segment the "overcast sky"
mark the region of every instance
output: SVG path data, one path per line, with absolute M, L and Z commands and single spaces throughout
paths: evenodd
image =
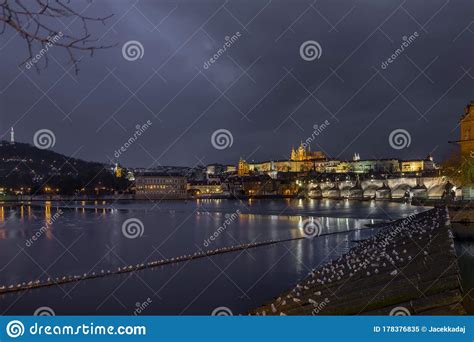
M 54 48 L 48 52 L 49 66 L 39 72 L 19 65 L 27 56 L 26 43 L 9 29 L 0 36 L 0 125 L 2 138 L 7 139 L 10 126 L 14 126 L 17 140 L 32 143 L 35 132 L 41 129 L 51 129 L 56 139 L 53 150 L 87 160 L 109 161 L 117 150 L 135 133 L 136 124 L 153 123 L 118 159 L 124 166 L 175 165 L 193 166 L 198 163 L 235 163 L 240 156 L 250 160 L 288 159 L 291 146 L 314 136 L 311 150 L 321 150 L 333 157 L 350 158 L 356 151 L 363 158 L 423 158 L 431 151 L 438 161 L 446 156 L 450 148 L 448 140 L 457 140 L 459 119 L 467 103 L 474 98 L 474 47 L 474 2 L 470 0 L 357 0 L 336 0 L 304 1 L 297 0 L 169 1 L 94 0 L 84 13 L 90 16 L 115 15 L 103 24 L 91 24 L 90 33 L 104 44 L 116 44 L 114 48 L 98 51 L 92 56 L 78 53 L 80 71 L 76 77 L 63 50 Z M 217 129 L 226 129 L 232 133 L 233 145 L 223 150 L 214 148 L 210 137 Z M 410 134 L 412 144 L 402 149 L 393 149 L 389 143 L 390 132 L 402 128 Z M 308 62 L 300 54 L 300 45 L 309 40 L 318 42 L 322 49 L 321 57 Z M 133 39 L 143 46 L 143 57 L 129 62 L 123 55 L 122 46 Z M 237 37 L 224 54 L 206 68 L 205 64 L 233 34 Z M 72 35 L 81 27 L 65 19 L 54 23 L 58 30 Z M 382 64 L 416 31 L 416 36 L 399 56 L 383 69 Z M 84 10 L 88 2 L 75 1 L 78 11 Z M 319 135 L 313 135 L 314 125 L 319 125 Z M 330 125 L 320 129 L 326 119 Z

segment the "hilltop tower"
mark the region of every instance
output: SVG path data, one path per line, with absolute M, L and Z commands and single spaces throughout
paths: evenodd
M 10 143 L 13 144 L 15 143 L 14 134 L 14 129 L 15 128 L 11 127 L 10 136 Z

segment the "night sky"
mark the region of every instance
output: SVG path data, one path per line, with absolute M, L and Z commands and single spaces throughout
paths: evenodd
M 39 60 L 40 73 L 19 64 L 28 56 L 26 44 L 20 36 L 8 28 L 0 37 L 0 135 L 8 140 L 10 127 L 14 126 L 17 141 L 32 143 L 35 132 L 42 128 L 52 130 L 56 138 L 53 150 L 77 158 L 107 162 L 114 159 L 114 154 L 135 132 L 136 124 L 153 123 L 118 160 L 124 166 L 193 165 L 204 163 L 236 163 L 240 156 L 250 161 L 289 158 L 290 147 L 313 135 L 314 125 L 330 122 L 311 144 L 312 150 L 322 150 L 331 157 L 350 158 L 356 151 L 363 158 L 424 158 L 430 151 L 438 161 L 448 155 L 450 148 L 448 141 L 459 139 L 458 121 L 467 103 L 474 98 L 474 47 L 474 2 L 470 0 L 364 0 L 278 1 L 258 0 L 210 1 L 206 0 L 168 1 L 95 0 L 91 3 L 74 0 L 75 7 L 89 16 L 115 15 L 103 24 L 91 23 L 89 31 L 104 44 L 117 44 L 113 48 L 96 51 L 92 57 L 85 53 L 78 53 L 80 70 L 77 76 L 63 49 L 54 48 L 48 52 L 49 64 L 47 68 Z M 222 151 L 213 147 L 210 137 L 217 129 L 228 129 L 233 135 L 233 145 Z M 389 145 L 389 134 L 396 129 L 406 129 L 411 136 L 411 146 L 398 150 Z M 322 49 L 321 58 L 306 62 L 300 55 L 300 45 L 309 40 L 317 41 Z M 122 56 L 122 46 L 131 39 L 140 42 L 144 49 L 143 57 L 132 62 Z M 418 36 L 385 70 L 381 66 L 408 37 L 416 32 Z M 225 53 L 206 69 L 203 65 L 238 31 L 240 36 Z M 81 27 L 79 22 L 64 18 L 55 22 L 57 29 L 72 34 Z

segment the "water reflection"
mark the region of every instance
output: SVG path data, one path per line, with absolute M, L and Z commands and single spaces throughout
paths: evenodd
M 474 241 L 467 239 L 461 239 L 455 242 L 456 252 L 458 256 L 458 262 L 462 277 L 462 285 L 464 292 L 464 300 L 463 304 L 468 314 L 470 315 L 474 314 Z
M 355 240 L 363 239 L 374 233 L 375 229 L 367 229 L 365 225 L 388 217 L 401 217 L 410 212 L 411 208 L 385 203 L 383 211 L 375 211 L 371 219 L 356 219 L 356 217 L 367 217 L 372 210 L 369 203 L 323 200 L 286 200 L 254 201 L 201 200 L 184 202 L 168 201 L 156 206 L 150 202 L 98 203 L 78 202 L 66 207 L 57 202 L 35 203 L 9 207 L 8 227 L 0 228 L 0 269 L 0 285 L 25 282 L 32 280 L 93 272 L 138 264 L 151 260 L 191 254 L 205 247 L 202 242 L 216 232 L 226 219 L 225 214 L 235 213 L 237 209 L 241 212 L 237 219 L 225 227 L 207 249 L 212 249 L 258 241 L 292 239 L 300 239 L 246 251 L 213 257 L 211 261 L 206 259 L 193 261 L 185 265 L 167 266 L 140 272 L 140 278 L 119 276 L 88 281 L 73 286 L 55 287 L 30 291 L 25 296 L 5 295 L 0 297 L 0 308 L 10 308 L 7 313 L 31 313 L 31 309 L 44 305 L 43 301 L 45 297 L 58 314 L 105 314 L 130 313 L 115 300 L 105 300 L 114 289 L 119 288 L 120 301 L 130 308 L 141 299 L 136 296 L 155 296 L 154 292 L 162 298 L 149 308 L 148 314 L 208 314 L 215 307 L 225 305 L 232 307 L 234 313 L 242 313 L 290 287 L 312 268 L 347 251 Z M 131 217 L 139 218 L 144 226 L 143 238 L 129 239 L 122 234 L 122 222 Z M 323 227 L 321 235 L 313 239 L 303 239 L 302 224 L 307 219 L 319 220 Z M 25 248 L 25 241 L 38 234 L 44 224 L 47 228 L 32 245 Z M 0 207 L 0 224 L 5 223 L 5 205 Z M 252 298 L 238 299 L 243 295 L 235 284 Z M 63 290 L 70 290 L 70 297 L 65 303 Z M 27 205 L 28 220 L 24 219 L 24 205 Z M 20 251 L 21 246 L 27 254 Z

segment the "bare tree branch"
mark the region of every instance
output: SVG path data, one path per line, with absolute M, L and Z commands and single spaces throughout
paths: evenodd
M 78 67 L 79 59 L 75 54 L 79 51 L 85 51 L 92 55 L 96 50 L 109 48 L 116 45 L 101 45 L 97 39 L 92 38 L 89 32 L 89 25 L 94 22 L 98 22 L 104 24 L 113 14 L 103 17 L 91 17 L 84 14 L 84 13 L 93 1 L 88 0 L 89 4 L 84 10 L 78 11 L 73 8 L 70 0 L 0 0 L 0 34 L 7 32 L 7 28 L 13 29 L 24 39 L 27 45 L 28 56 L 20 65 L 34 66 L 39 73 L 39 69 L 36 56 L 44 57 L 43 65 L 48 66 L 48 57 L 46 52 L 54 46 L 62 48 L 66 50 L 69 57 L 69 62 L 73 64 L 75 69 L 75 74 L 79 71 Z M 82 24 L 82 32 L 77 35 L 67 34 L 65 31 L 78 19 Z M 61 19 L 65 19 L 69 21 L 68 25 L 63 24 Z M 60 30 L 57 26 L 60 22 L 65 28 Z

